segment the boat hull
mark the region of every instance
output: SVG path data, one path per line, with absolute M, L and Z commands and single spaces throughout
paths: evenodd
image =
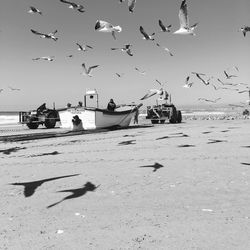
M 111 111 L 95 108 L 91 108 L 78 107 L 74 108 L 70 108 L 59 111 L 59 114 L 62 128 L 73 129 L 73 125 L 72 120 L 75 115 L 78 115 L 82 122 L 83 129 L 86 130 L 115 127 L 128 127 L 138 107 L 134 107 L 127 110 L 121 111 Z

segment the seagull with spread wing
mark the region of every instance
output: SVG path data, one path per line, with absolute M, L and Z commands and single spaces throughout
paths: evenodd
M 42 12 L 38 9 L 32 6 L 30 6 L 30 8 L 28 12 L 28 13 L 35 14 L 33 13 L 37 13 L 41 15 L 42 15 Z
M 226 79 L 231 79 L 233 77 L 238 77 L 235 75 L 229 75 L 224 69 L 224 73 L 226 77 Z
M 158 22 L 160 27 L 163 33 L 164 32 L 170 32 L 171 30 L 169 29 L 173 26 L 171 25 L 165 26 L 161 20 L 160 21 L 160 18 Z
M 93 49 L 93 47 L 89 45 L 82 45 L 78 43 L 75 44 L 78 46 L 78 50 L 81 51 L 85 52 L 89 49 Z
M 210 100 L 205 98 L 198 98 L 198 100 L 202 100 L 208 102 L 216 103 L 217 101 L 221 99 L 222 98 L 218 98 L 214 100 Z
M 138 69 L 140 68 L 135 67 L 135 70 L 139 72 L 140 74 L 145 75 L 146 73 L 146 71 L 142 70 Z
M 59 38 L 55 37 L 55 35 L 57 32 L 57 30 L 56 30 L 53 32 L 47 34 L 36 31 L 32 29 L 31 28 L 31 32 L 36 35 L 38 35 L 42 38 L 53 39 L 51 40 L 57 41 L 58 39 Z
M 148 98 L 153 96 L 157 94 L 160 95 L 162 95 L 164 92 L 165 91 L 161 88 L 160 90 L 156 89 L 150 89 L 147 94 L 143 96 L 140 100 L 143 100 L 148 99 Z
M 246 25 L 242 27 L 241 26 L 240 31 L 242 31 L 244 38 L 246 35 L 246 33 L 250 31 L 250 26 L 246 26 Z
M 195 84 L 193 82 L 189 82 L 190 78 L 190 76 L 188 76 L 185 81 L 185 85 L 182 86 L 185 88 L 189 88 L 193 86 L 191 85 Z
M 130 56 L 133 56 L 131 49 L 132 45 L 130 44 L 125 44 L 127 45 L 123 45 L 125 46 L 121 48 L 111 48 L 111 50 L 121 50 L 121 51 L 126 53 Z
M 69 4 L 69 8 L 76 10 L 82 13 L 85 12 L 83 5 L 77 4 L 76 3 L 64 0 L 59 0 L 63 3 Z
M 95 29 L 96 31 L 105 32 L 110 32 L 112 35 L 114 39 L 116 39 L 115 32 L 121 32 L 122 30 L 122 28 L 118 25 L 119 26 L 115 26 L 108 22 L 100 20 L 97 20 L 95 25 Z
M 54 60 L 54 56 L 46 56 L 42 57 L 39 57 L 31 59 L 34 61 L 38 60 L 42 60 L 53 61 Z
M 84 72 L 81 74 L 88 75 L 86 76 L 92 77 L 92 75 L 90 74 L 93 69 L 98 67 L 99 65 L 90 66 L 88 69 L 85 64 L 86 63 L 82 63 L 82 65 Z
M 181 4 L 180 10 L 179 11 L 179 15 L 180 27 L 176 32 L 175 30 L 174 34 L 191 35 L 195 35 L 194 30 L 197 27 L 198 23 L 195 24 L 191 26 L 189 24 L 189 19 L 188 15 L 187 6 L 186 0 L 183 0 Z
M 210 79 L 212 78 L 210 78 L 207 80 L 206 80 L 201 77 L 201 75 L 206 75 L 202 73 L 192 72 L 191 73 L 196 75 L 198 79 L 200 79 L 202 82 L 203 83 L 206 85 L 209 85 L 210 83 Z
M 155 39 L 152 37 L 156 34 L 154 33 L 153 33 L 150 35 L 147 34 L 142 26 L 140 26 L 140 31 L 143 36 L 143 39 L 148 40 L 154 41 Z
M 156 43 L 156 47 L 157 46 L 161 48 L 165 51 L 171 56 L 173 56 L 172 52 L 166 47 L 162 47 L 159 43 Z

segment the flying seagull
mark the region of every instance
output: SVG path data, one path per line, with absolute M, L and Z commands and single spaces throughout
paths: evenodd
M 88 76 L 91 77 L 93 76 L 91 75 L 90 74 L 93 69 L 98 67 L 99 65 L 90 66 L 88 69 L 85 65 L 85 63 L 82 63 L 83 70 L 84 70 L 83 74 Z
M 198 79 L 200 79 L 202 82 L 203 83 L 206 85 L 209 85 L 210 82 L 209 82 L 211 78 L 207 79 L 209 80 L 204 80 L 201 76 L 201 75 L 205 75 L 205 74 L 193 72 L 191 72 L 191 73 L 196 75 Z
M 134 12 L 135 4 L 136 4 L 136 0 L 128 0 L 128 4 L 129 12 L 132 13 Z
M 115 32 L 121 32 L 122 30 L 123 29 L 119 26 L 114 26 L 111 24 L 105 21 L 99 20 L 97 20 L 95 25 L 95 29 L 96 31 L 105 32 L 111 32 L 112 35 L 114 39 L 116 39 Z
M 160 90 L 156 89 L 150 89 L 147 94 L 143 96 L 140 100 L 144 100 L 147 99 L 152 96 L 158 94 L 158 95 L 162 95 L 164 92 L 162 88 Z
M 34 14 L 32 13 L 37 13 L 41 15 L 42 15 L 42 12 L 38 9 L 32 6 L 30 6 L 30 8 L 28 12 L 29 13 Z
M 202 100 L 208 102 L 216 103 L 217 101 L 221 99 L 222 98 L 218 98 L 214 100 L 210 100 L 205 98 L 198 98 L 198 100 Z
M 183 0 L 181 4 L 180 10 L 179 11 L 179 15 L 180 27 L 176 32 L 175 30 L 174 34 L 191 35 L 195 35 L 194 30 L 197 27 L 198 23 L 195 24 L 191 26 L 189 26 L 189 19 L 188 15 L 187 6 L 186 0 Z
M 122 52 L 126 52 L 129 56 L 133 56 L 132 52 L 131 51 L 131 46 L 133 45 L 129 44 L 125 44 L 127 45 L 123 45 L 125 46 L 121 48 L 111 48 L 111 50 L 117 50 L 121 49 Z
M 158 22 L 160 27 L 163 33 L 164 32 L 170 32 L 170 27 L 171 29 L 172 25 L 165 26 L 161 20 L 160 21 L 160 18 Z
M 120 78 L 121 77 L 125 74 L 123 73 L 115 73 L 117 76 L 118 77 Z
M 170 50 L 166 47 L 162 47 L 159 43 L 155 43 L 157 44 L 155 45 L 159 47 L 164 49 L 163 50 L 167 52 L 170 56 L 174 56 L 173 55 Z
M 63 3 L 69 4 L 69 8 L 74 9 L 82 13 L 85 12 L 83 5 L 77 4 L 73 2 L 71 2 L 64 0 L 59 0 Z
M 182 86 L 185 88 L 190 88 L 194 83 L 193 82 L 189 82 L 190 76 L 189 76 L 186 78 L 185 85 Z
M 53 39 L 51 40 L 57 41 L 58 39 L 59 38 L 55 37 L 55 35 L 57 32 L 57 30 L 56 30 L 53 32 L 48 34 L 42 33 L 39 32 L 32 29 L 31 28 L 31 32 L 36 35 L 38 35 L 42 38 Z
M 139 72 L 140 74 L 145 75 L 146 73 L 147 72 L 139 69 L 140 68 L 135 67 L 135 70 Z
M 249 32 L 250 30 L 250 26 L 244 26 L 240 28 L 240 32 L 241 30 L 245 38 L 247 32 Z
M 18 88 L 14 88 L 10 86 L 9 86 L 9 89 L 13 91 L 19 91 L 22 90 Z
M 140 32 L 142 33 L 143 37 L 143 39 L 148 40 L 154 41 L 153 35 L 154 37 L 155 33 L 153 33 L 150 35 L 147 34 L 142 26 L 140 26 Z
M 88 50 L 89 49 L 93 49 L 93 47 L 89 45 L 81 45 L 78 43 L 75 44 L 78 46 L 78 50 L 80 51 L 84 51 L 84 52 Z
M 238 77 L 235 75 L 229 75 L 224 69 L 224 73 L 226 77 L 226 79 L 231 79 L 233 77 Z
M 37 60 L 42 60 L 53 61 L 54 60 L 54 56 L 46 56 L 42 57 L 39 57 L 31 59 L 34 61 Z

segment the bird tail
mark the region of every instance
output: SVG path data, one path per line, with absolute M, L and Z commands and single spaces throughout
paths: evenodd
M 122 30 L 123 29 L 119 26 L 114 26 L 114 30 L 118 32 L 121 32 Z

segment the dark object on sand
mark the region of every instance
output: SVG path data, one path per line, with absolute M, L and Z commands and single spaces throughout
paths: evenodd
M 164 167 L 164 166 L 156 162 L 154 165 L 150 165 L 140 166 L 140 168 L 152 167 L 153 168 L 153 172 L 155 172 L 159 169 L 163 167 Z
M 33 129 L 37 129 L 39 125 L 45 125 L 46 128 L 54 128 L 56 124 L 57 121 L 60 121 L 59 115 L 57 110 L 55 108 L 51 109 L 46 108 L 46 104 L 44 103 L 39 107 L 38 106 L 37 110 L 34 110 L 26 112 L 19 112 L 19 122 L 28 126 L 28 128 Z
M 250 114 L 249 110 L 245 109 L 243 112 L 243 116 L 249 116 Z

